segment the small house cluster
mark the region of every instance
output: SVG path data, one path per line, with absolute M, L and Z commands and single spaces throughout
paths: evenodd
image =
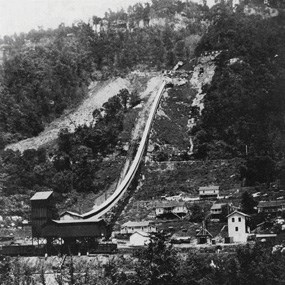
M 121 227 L 120 234 L 129 234 L 129 244 L 133 246 L 147 244 L 154 233 L 166 230 L 171 237 L 171 241 L 176 244 L 183 243 L 191 243 L 192 245 L 215 244 L 220 243 L 224 244 L 239 243 L 245 243 L 251 240 L 265 240 L 275 238 L 277 234 L 267 231 L 260 230 L 266 226 L 263 222 L 254 230 L 250 228 L 251 221 L 252 217 L 241 211 L 238 205 L 234 205 L 232 200 L 228 200 L 228 196 L 222 195 L 219 185 L 210 185 L 198 188 L 198 196 L 192 197 L 186 197 L 181 194 L 169 197 L 162 195 L 162 200 L 154 203 L 152 220 L 142 221 L 131 221 L 124 223 Z M 278 200 L 270 201 L 260 201 L 256 208 L 258 213 L 264 213 L 276 216 L 285 210 L 285 200 Z M 199 205 L 208 205 L 206 219 L 201 223 L 191 223 L 191 207 L 196 203 Z M 237 195 L 233 197 L 241 197 L 240 190 L 233 189 L 230 195 Z M 285 231 L 285 220 L 282 220 L 284 225 Z

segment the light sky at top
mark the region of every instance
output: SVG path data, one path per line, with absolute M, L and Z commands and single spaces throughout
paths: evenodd
M 95 15 L 101 17 L 103 17 L 105 13 L 109 9 L 116 12 L 122 8 L 127 9 L 129 5 L 133 5 L 139 2 L 151 2 L 151 0 L 0 0 L 0 37 L 7 35 L 11 35 L 15 33 L 26 32 L 30 31 L 32 29 L 38 29 L 38 27 L 43 27 L 44 29 L 51 28 L 56 28 L 60 24 L 64 22 L 67 26 L 78 20 L 86 21 Z M 208 0 L 208 6 L 212 2 L 215 0 Z M 197 2 L 200 0 L 191 0 Z
M 64 23 L 67 25 L 71 25 L 74 21 L 79 20 L 87 21 L 90 18 L 95 15 L 102 17 L 109 8 L 113 11 L 117 11 L 121 8 L 127 9 L 129 5 L 139 2 L 147 2 L 147 0 L 0 0 L 0 38 L 7 34 L 7 35 L 11 35 L 15 33 L 27 32 L 32 29 L 37 29 L 40 25 L 44 28 L 56 28 L 59 24 Z

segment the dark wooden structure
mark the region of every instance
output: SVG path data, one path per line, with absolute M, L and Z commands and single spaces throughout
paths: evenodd
M 33 197 L 29 200 L 31 200 L 31 214 L 32 234 L 33 238 L 38 238 L 42 237 L 41 231 L 42 231 L 43 226 L 49 223 L 53 219 L 57 218 L 57 217 L 53 196 L 53 191 L 47 191 L 43 192 L 39 192 L 35 193 Z
M 210 243 L 212 238 L 213 238 L 212 234 L 206 229 L 205 224 L 203 221 L 202 226 L 199 231 L 198 231 L 196 235 L 198 245 L 199 244 L 203 244 Z
M 105 220 L 101 219 L 93 221 L 85 220 L 72 220 L 68 221 L 64 220 L 52 221 L 48 224 L 43 227 L 42 231 L 42 236 L 46 238 L 54 238 L 73 239 L 93 237 L 101 237 L 106 235 L 106 225 Z
M 33 238 L 42 238 L 46 240 L 44 247 L 44 250 L 49 254 L 59 253 L 90 252 L 91 249 L 96 250 L 98 247 L 98 239 L 106 236 L 107 226 L 103 219 L 83 219 L 80 215 L 72 217 L 72 219 L 58 220 L 58 215 L 56 209 L 52 191 L 47 191 L 45 192 L 37 192 L 31 199 L 32 215 L 31 213 L 32 234 Z M 29 248 L 19 248 L 18 246 L 17 250 L 20 250 L 32 252 Z

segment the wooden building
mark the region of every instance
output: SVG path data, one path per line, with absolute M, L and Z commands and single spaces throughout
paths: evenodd
M 205 187 L 199 187 L 199 195 L 200 199 L 217 199 L 219 196 L 219 186 L 207 186 Z
M 169 201 L 165 203 L 158 203 L 155 208 L 155 211 L 156 217 L 162 217 L 160 218 L 167 217 L 176 217 L 181 218 L 188 214 L 188 210 L 185 202 Z
M 100 238 L 106 235 L 106 222 L 102 219 L 93 221 L 87 220 L 71 220 L 67 221 L 61 220 L 53 220 L 42 229 L 42 236 L 45 238 L 52 238 L 57 239 L 55 238 L 70 239 L 76 239 L 92 237 Z
M 198 244 L 202 244 L 211 243 L 211 241 L 213 237 L 211 233 L 207 230 L 204 221 L 202 224 L 202 227 L 198 230 L 196 234 L 197 242 Z
M 260 201 L 258 205 L 257 204 L 258 213 L 264 212 L 265 213 L 277 213 L 285 210 L 285 200 L 277 200 L 273 201 Z
M 121 233 L 124 234 L 129 234 L 137 232 L 137 231 L 147 233 L 157 232 L 157 229 L 154 222 L 152 221 L 128 221 L 121 226 Z
M 211 208 L 210 210 L 211 212 L 211 220 L 214 221 L 220 221 L 225 219 L 229 212 L 229 205 L 226 203 L 214 203 Z
M 42 237 L 41 231 L 42 231 L 43 226 L 49 223 L 52 219 L 56 219 L 57 217 L 57 213 L 54 202 L 53 195 L 53 191 L 46 191 L 44 192 L 39 192 L 35 193 L 33 197 L 29 200 L 31 200 L 31 216 L 32 232 L 32 236 L 36 238 L 38 238 Z

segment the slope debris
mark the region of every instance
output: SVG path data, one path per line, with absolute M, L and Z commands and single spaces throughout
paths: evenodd
M 64 128 L 66 128 L 71 132 L 75 131 L 76 127 L 84 125 L 90 125 L 93 121 L 93 112 L 96 108 L 100 108 L 110 98 L 118 94 L 120 90 L 125 88 L 131 90 L 132 90 L 138 87 L 143 88 L 138 82 L 140 80 L 147 80 L 151 75 L 147 73 L 138 73 L 134 72 L 125 78 L 118 78 L 100 82 L 92 82 L 89 87 L 88 97 L 74 110 L 69 110 L 65 112 L 66 113 L 48 125 L 42 133 L 35 137 L 29 138 L 13 144 L 8 145 L 5 149 L 18 150 L 22 152 L 27 149 L 37 149 L 44 146 L 57 139 L 59 131 Z M 158 79 L 155 78 L 150 81 L 146 90 L 141 93 L 141 98 L 147 97 L 155 86 Z

